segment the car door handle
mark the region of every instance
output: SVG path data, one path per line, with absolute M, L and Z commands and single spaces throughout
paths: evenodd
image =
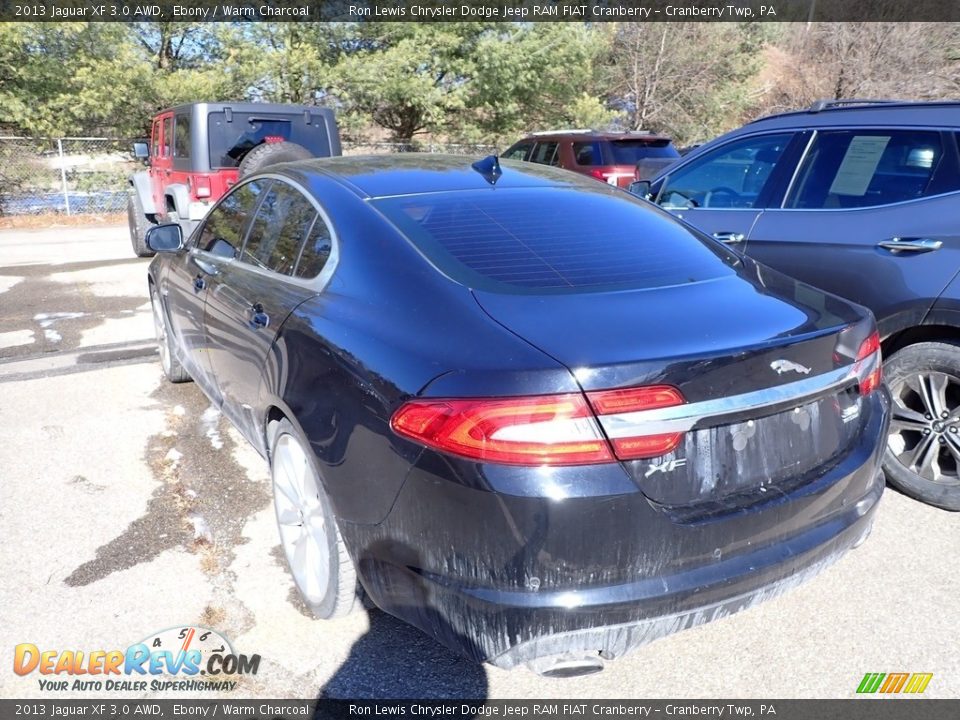
M 195 292 L 200 292 L 206 288 L 206 282 L 204 278 L 200 273 L 193 279 L 193 285 Z
M 266 328 L 269 324 L 269 315 L 265 313 L 264 308 L 261 303 L 254 303 L 250 309 L 251 314 L 250 319 L 250 326 L 254 329 Z
M 894 238 L 878 242 L 877 247 L 885 249 L 895 253 L 903 252 L 920 253 L 935 251 L 941 248 L 943 244 L 942 241 L 928 238 Z
M 726 244 L 734 244 L 743 242 L 746 236 L 742 233 L 738 233 L 729 231 L 720 231 L 712 234 L 714 238 Z

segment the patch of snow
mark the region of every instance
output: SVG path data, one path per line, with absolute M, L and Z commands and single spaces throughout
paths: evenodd
M 5 348 L 18 346 L 35 343 L 34 330 L 27 330 L 19 330 L 0 333 L 0 348 Z
M 55 343 L 61 341 L 62 337 L 59 332 L 48 328 L 44 330 L 44 334 L 47 341 Z

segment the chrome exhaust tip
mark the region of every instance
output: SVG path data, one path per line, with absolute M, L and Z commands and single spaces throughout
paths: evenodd
M 527 666 L 531 671 L 542 677 L 553 678 L 570 678 L 584 676 L 599 673 L 605 668 L 604 658 L 598 652 L 594 654 L 581 654 L 569 653 L 538 658 L 529 662 Z

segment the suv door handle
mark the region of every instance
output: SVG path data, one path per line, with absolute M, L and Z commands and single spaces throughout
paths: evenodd
M 714 238 L 726 244 L 734 244 L 742 242 L 746 239 L 744 233 L 739 233 L 728 231 L 719 231 L 712 234 Z
M 879 242 L 876 247 L 885 249 L 895 253 L 904 252 L 921 253 L 933 251 L 940 249 L 943 245 L 942 241 L 928 238 L 892 238 L 892 239 Z

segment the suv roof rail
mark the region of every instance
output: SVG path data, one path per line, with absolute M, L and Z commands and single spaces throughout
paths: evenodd
M 599 132 L 590 128 L 581 128 L 579 129 L 563 129 L 539 131 L 528 133 L 532 136 L 550 135 L 559 134 L 591 134 Z
M 821 99 L 812 103 L 806 111 L 812 113 L 817 113 L 827 109 L 831 109 L 848 106 L 861 105 L 886 104 L 894 104 L 900 101 L 889 99 L 867 99 L 850 98 L 846 99 Z

